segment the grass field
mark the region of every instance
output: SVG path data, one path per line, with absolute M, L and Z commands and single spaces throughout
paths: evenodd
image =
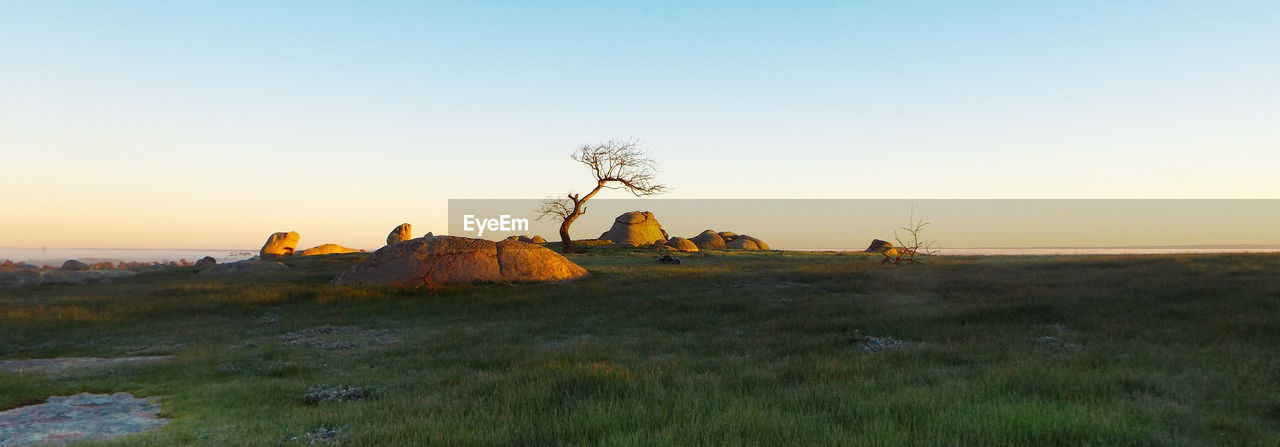
M 325 283 L 364 254 L 285 260 L 296 268 L 277 274 L 207 277 L 181 267 L 97 285 L 0 289 L 0 360 L 62 356 L 176 355 L 168 362 L 49 373 L 0 374 L 0 410 L 83 391 L 158 396 L 171 423 L 155 431 L 105 445 L 302 445 L 310 433 L 340 445 L 924 445 L 1280 445 L 1280 255 L 1095 256 L 943 258 L 918 266 L 888 266 L 865 254 L 768 252 L 686 256 L 684 265 L 657 265 L 650 251 L 598 250 L 572 257 L 594 277 L 567 284 L 449 286 L 438 290 L 332 287 Z M 303 397 L 314 387 L 352 387 L 363 389 L 363 399 L 321 403 Z

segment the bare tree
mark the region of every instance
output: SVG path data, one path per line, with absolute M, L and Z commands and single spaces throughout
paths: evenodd
M 922 220 L 911 226 L 899 228 L 911 236 L 905 242 L 895 229 L 894 236 L 898 244 L 892 256 L 889 251 L 881 252 L 884 257 L 881 262 L 899 265 L 904 264 L 922 264 L 923 260 L 917 259 L 917 255 L 933 256 L 937 253 L 935 241 L 920 240 L 920 233 L 929 223 Z
M 666 186 L 655 182 L 657 165 L 648 152 L 642 148 L 636 139 L 630 140 L 611 140 L 602 143 L 583 145 L 570 155 L 571 159 L 588 167 L 596 181 L 595 187 L 584 196 L 576 193 L 567 194 L 565 198 L 547 198 L 538 209 L 539 219 L 553 217 L 561 219 L 559 233 L 562 243 L 562 248 L 565 253 L 575 252 L 569 230 L 574 221 L 586 212 L 584 204 L 603 189 L 622 189 L 638 197 L 660 194 L 668 190 Z

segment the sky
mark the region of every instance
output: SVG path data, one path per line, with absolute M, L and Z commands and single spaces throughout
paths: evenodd
M 449 198 L 535 199 L 590 188 L 593 178 L 567 157 L 578 145 L 614 138 L 638 138 L 651 150 L 674 199 L 803 198 L 1278 198 L 1280 153 L 1280 3 L 1267 1 L 860 2 L 805 3 L 693 2 L 40 2 L 0 1 L 0 247 L 155 248 L 256 248 L 274 231 L 299 231 L 304 246 L 332 243 L 376 249 L 393 226 L 409 221 L 419 233 L 445 231 Z

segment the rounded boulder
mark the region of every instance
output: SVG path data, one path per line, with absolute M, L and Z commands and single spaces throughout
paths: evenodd
M 612 241 L 613 245 L 620 246 L 638 247 L 649 245 L 656 241 L 666 241 L 665 233 L 653 213 L 648 211 L 631 211 L 618 216 L 609 230 L 603 233 L 599 239 Z
M 770 250 L 768 244 L 763 241 L 753 237 L 745 235 L 738 235 L 726 244 L 728 248 L 750 250 Z
M 273 233 L 268 239 L 260 251 L 260 256 L 263 260 L 277 257 L 292 256 L 296 250 L 300 237 L 298 233 L 290 231 Z
M 512 239 L 497 242 L 481 239 L 450 236 L 424 236 L 424 237 L 386 246 L 370 255 L 366 260 L 344 272 L 329 283 L 336 285 L 411 285 L 447 283 L 564 281 L 590 276 L 585 269 L 543 246 Z
M 699 251 L 699 247 L 691 240 L 681 237 L 675 237 L 667 240 L 666 245 L 678 251 L 691 252 Z
M 726 248 L 726 242 L 718 233 L 709 229 L 690 239 L 698 248 L 703 250 L 712 249 L 722 249 Z

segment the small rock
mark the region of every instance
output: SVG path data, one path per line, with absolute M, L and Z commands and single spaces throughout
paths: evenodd
M 361 400 L 368 398 L 370 394 L 365 390 L 359 387 L 351 386 L 346 387 L 340 386 L 312 386 L 303 394 L 303 401 L 310 405 L 318 405 L 333 402 L 341 402 Z
M 1083 347 L 1074 343 L 1071 343 L 1056 337 L 1048 336 L 1043 336 L 1036 339 L 1036 344 L 1044 348 L 1061 352 L 1073 352 L 1081 350 Z
M 204 269 L 213 266 L 217 264 L 216 259 L 210 256 L 206 256 L 197 261 L 193 266 L 198 270 Z
M 66 271 L 80 271 L 89 270 L 91 267 L 87 264 L 78 260 L 73 259 L 69 259 L 63 263 L 60 269 Z
M 906 346 L 906 342 L 889 337 L 882 337 L 866 336 L 861 339 L 859 346 L 864 353 L 873 354 L 888 351 L 901 349 Z

